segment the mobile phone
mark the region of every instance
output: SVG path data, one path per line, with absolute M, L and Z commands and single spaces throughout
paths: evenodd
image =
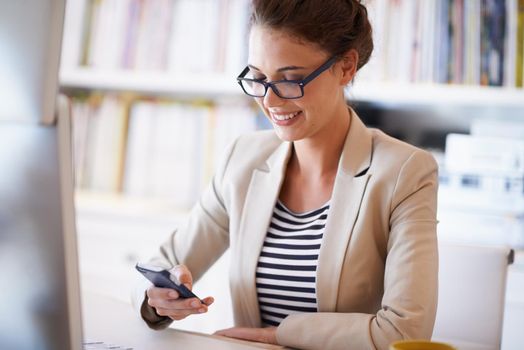
M 176 290 L 179 294 L 181 298 L 197 298 L 201 303 L 205 304 L 203 301 L 184 285 L 179 282 L 178 279 L 167 270 L 161 267 L 156 266 L 137 263 L 135 267 L 138 271 L 144 275 L 155 286 L 161 288 L 170 288 Z

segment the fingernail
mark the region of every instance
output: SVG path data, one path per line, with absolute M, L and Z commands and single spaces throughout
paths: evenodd
M 206 311 L 205 308 L 201 308 L 197 311 L 200 313 L 204 313 Z
M 196 308 L 196 307 L 200 306 L 200 302 L 199 302 L 195 300 L 195 302 L 194 300 L 191 304 L 191 306 Z

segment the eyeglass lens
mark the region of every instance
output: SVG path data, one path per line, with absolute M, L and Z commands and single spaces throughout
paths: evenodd
M 299 84 L 296 83 L 278 82 L 272 84 L 275 93 L 279 96 L 285 98 L 294 98 L 302 96 L 302 91 Z M 253 81 L 249 81 L 243 80 L 242 84 L 244 88 L 247 93 L 253 96 L 261 97 L 265 95 L 266 91 L 265 85 L 259 82 Z

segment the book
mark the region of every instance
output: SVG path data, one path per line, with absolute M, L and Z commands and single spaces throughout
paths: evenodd
M 445 162 L 446 169 L 451 172 L 470 174 L 478 174 L 495 175 L 515 177 L 520 177 L 524 175 L 524 140 L 510 139 L 460 134 L 449 134 L 446 139 Z
M 91 107 L 87 98 L 85 97 L 75 97 L 71 99 L 71 116 L 72 138 L 73 160 L 74 180 L 76 188 L 81 188 L 86 186 L 85 174 L 88 142 L 89 123 L 91 112 Z
M 420 43 L 421 47 L 420 68 L 420 72 L 418 76 L 418 82 L 423 83 L 427 83 L 432 82 L 434 73 L 436 45 L 437 19 L 436 17 L 438 2 L 437 0 L 431 0 L 419 2 L 421 7 L 420 9 L 421 13 L 418 15 L 420 18 L 419 25 L 422 35 Z
M 464 84 L 475 85 L 480 85 L 480 73 L 481 69 L 480 64 L 481 38 L 480 28 L 481 6 L 481 1 L 464 1 L 464 14 L 465 18 L 464 20 L 465 36 L 464 41 L 465 45 L 464 52 L 464 67 L 462 80 Z
M 221 1 L 211 0 L 179 0 L 175 2 L 173 18 L 173 30 L 170 43 L 168 63 L 168 69 L 173 72 L 194 73 L 200 73 L 213 72 L 215 67 L 215 59 L 217 51 L 217 42 L 220 41 L 217 36 L 219 25 L 223 25 L 218 22 L 220 10 L 220 5 Z
M 504 78 L 503 75 L 504 69 L 503 65 L 504 61 L 504 47 L 506 31 L 506 15 L 505 0 L 482 0 L 481 11 L 481 52 L 480 56 L 481 60 L 481 84 L 485 85 L 502 86 Z
M 95 2 L 93 22 L 91 24 L 91 32 L 87 64 L 98 69 L 105 69 L 109 70 L 121 68 L 122 53 L 124 44 L 124 38 L 127 22 L 127 11 L 129 4 L 129 0 L 104 0 Z
M 506 0 L 506 38 L 504 60 L 505 58 L 504 67 L 504 86 L 509 87 L 516 87 L 516 70 L 515 72 L 517 55 L 517 30 L 518 8 L 518 0 Z
M 198 106 L 186 103 L 165 101 L 155 105 L 156 121 L 153 132 L 154 136 L 149 154 L 151 158 L 150 175 L 148 186 L 148 195 L 162 199 L 181 209 L 190 209 L 198 198 L 201 190 L 200 181 L 202 174 L 203 151 L 202 146 L 204 141 L 202 135 L 203 123 L 209 112 L 208 106 Z
M 85 171 L 87 176 L 87 187 L 95 191 L 110 192 L 118 192 L 121 187 L 125 141 L 126 143 L 127 111 L 126 102 L 120 97 L 116 95 L 106 95 L 100 99 L 99 104 L 90 117 L 89 123 L 86 167 Z
M 240 135 L 252 132 L 257 129 L 255 113 L 255 107 L 250 104 L 245 102 L 241 103 L 238 101 L 223 101 L 214 105 L 212 112 L 210 121 L 208 125 L 208 157 L 206 171 L 205 182 L 208 182 L 216 169 L 219 161 L 222 159 L 224 150 Z
M 516 46 L 516 51 L 515 74 L 515 87 L 523 87 L 524 77 L 524 0 L 518 0 L 518 10 L 517 23 Z
M 226 50 L 225 55 L 225 72 L 231 72 L 238 75 L 247 64 L 248 41 L 249 25 L 249 1 L 241 0 L 229 0 L 228 21 L 220 24 L 220 28 L 224 26 L 227 28 L 225 42 L 226 42 L 225 46 Z
M 152 166 L 151 164 L 152 158 L 149 153 L 152 151 L 152 143 L 154 139 L 154 133 L 156 121 L 155 110 L 155 106 L 153 103 L 144 101 L 137 101 L 130 106 L 129 119 L 128 138 L 126 150 L 124 170 L 123 192 L 135 196 L 147 196 L 149 192 L 148 184 L 150 183 L 150 173 Z
M 140 27 L 142 9 L 145 4 L 143 0 L 129 0 L 126 13 L 125 12 L 126 22 L 123 43 L 123 50 L 121 54 L 121 67 L 125 69 L 132 69 L 135 65 L 135 55 L 137 51 L 137 47 Z
M 136 43 L 134 50 L 131 54 L 133 58 L 133 64 L 131 68 L 138 70 L 163 71 L 167 70 L 168 66 L 168 48 L 172 31 L 174 8 L 174 2 L 171 0 L 157 0 L 145 2 L 141 8 L 136 35 Z
M 463 81 L 464 55 L 463 51 L 464 47 L 464 0 L 456 0 L 451 2 L 449 8 L 449 16 L 450 54 L 448 64 L 447 82 L 455 84 L 461 84 Z
M 129 139 L 127 148 L 124 185 L 124 192 L 129 195 L 161 198 L 180 208 L 189 208 L 193 203 L 199 190 L 197 182 L 201 159 L 198 154 L 199 144 L 202 140 L 198 137 L 201 118 L 182 104 L 168 101 L 154 100 L 135 102 L 131 108 L 129 132 Z
M 60 64 L 62 69 L 73 69 L 80 65 L 82 60 L 82 48 L 83 44 L 82 40 L 84 29 L 84 21 L 86 21 L 86 13 L 88 13 L 87 9 L 86 0 L 69 0 L 66 4 L 66 9 L 64 27 L 68 30 L 64 30 L 63 36 L 61 58 Z
M 448 83 L 448 69 L 451 46 L 449 16 L 450 0 L 442 0 L 438 2 L 436 17 L 437 28 L 436 35 L 436 50 L 435 54 L 436 56 L 434 70 L 433 68 L 434 74 L 433 81 L 437 83 Z

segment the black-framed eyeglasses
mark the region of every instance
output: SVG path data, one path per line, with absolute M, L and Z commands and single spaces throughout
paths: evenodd
M 248 65 L 237 78 L 237 82 L 241 87 L 245 94 L 254 97 L 264 97 L 270 87 L 276 95 L 284 99 L 296 99 L 304 96 L 304 87 L 310 82 L 337 62 L 337 56 L 332 57 L 302 80 L 282 80 L 271 82 L 265 82 L 259 79 L 245 78 L 250 69 Z

